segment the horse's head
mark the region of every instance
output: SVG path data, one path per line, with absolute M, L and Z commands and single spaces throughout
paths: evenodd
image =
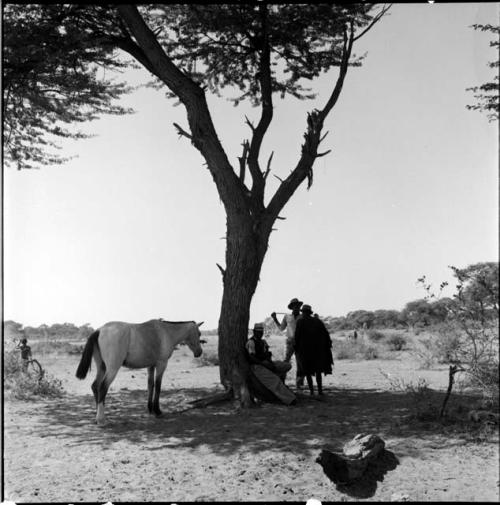
M 200 357 L 203 351 L 201 346 L 200 339 L 201 334 L 199 328 L 203 323 L 203 322 L 199 323 L 194 323 L 190 328 L 187 336 L 185 341 L 186 343 L 193 353 L 194 357 Z

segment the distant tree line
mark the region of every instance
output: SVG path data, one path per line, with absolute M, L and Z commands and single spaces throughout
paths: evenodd
M 451 267 L 457 283 L 458 293 L 452 297 L 427 297 L 408 302 L 401 311 L 381 309 L 373 311 L 365 310 L 354 310 L 343 316 L 320 316 L 330 332 L 369 329 L 414 329 L 430 327 L 456 319 L 458 314 L 468 319 L 480 317 L 484 320 L 498 318 L 499 268 L 498 262 L 474 264 L 462 269 Z M 4 332 L 6 337 L 22 338 L 79 339 L 88 337 L 94 330 L 88 323 L 79 327 L 71 323 L 47 325 L 43 324 L 37 327 L 25 326 L 14 321 L 4 321 Z M 269 316 L 265 321 L 266 333 L 276 333 L 277 327 Z M 204 336 L 217 335 L 217 329 L 201 331 Z M 419 281 L 427 291 L 426 278 L 422 277 Z M 448 283 L 442 283 L 440 289 L 444 288 Z
M 24 327 L 23 324 L 10 320 L 4 322 L 4 338 L 8 340 L 25 338 L 30 339 L 44 339 L 55 340 L 59 339 L 76 340 L 87 338 L 94 330 L 89 323 L 80 326 L 70 323 L 56 323 L 51 325 L 43 324 L 37 327 L 29 326 Z

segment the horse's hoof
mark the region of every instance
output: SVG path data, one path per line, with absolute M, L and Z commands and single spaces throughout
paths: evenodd
M 155 413 L 155 417 L 160 418 L 158 417 L 163 417 L 163 412 L 155 412 L 154 415 Z

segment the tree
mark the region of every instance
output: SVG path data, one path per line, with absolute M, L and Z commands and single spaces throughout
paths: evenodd
M 433 320 L 433 312 L 431 304 L 429 303 L 427 299 L 419 299 L 407 303 L 404 308 L 402 312 L 403 317 L 407 324 L 412 327 L 417 326 L 423 327 L 431 325 Z
M 14 166 L 19 169 L 36 168 L 42 165 L 61 163 L 69 159 L 57 153 L 58 145 L 53 139 L 65 137 L 72 138 L 84 138 L 89 136 L 82 133 L 69 130 L 65 125 L 90 121 L 98 118 L 101 113 L 123 114 L 131 111 L 113 103 L 131 88 L 121 83 L 116 83 L 99 74 L 99 66 L 114 71 L 124 68 L 125 64 L 116 58 L 116 49 L 108 45 L 96 46 L 94 34 L 90 34 L 79 21 L 78 13 L 83 7 L 76 5 L 24 5 L 8 4 L 3 7 L 3 116 L 4 120 L 3 143 L 6 166 Z
M 500 103 L 500 95 L 499 76 L 498 74 L 500 62 L 498 58 L 496 60 L 488 63 L 489 68 L 496 69 L 496 74 L 493 78 L 493 81 L 475 87 L 467 88 L 467 91 L 472 91 L 477 102 L 475 105 L 466 105 L 467 109 L 480 111 L 486 113 L 490 122 L 499 119 Z M 492 32 L 496 37 L 490 43 L 490 47 L 496 48 L 497 56 L 500 43 L 499 39 L 500 33 L 500 26 L 494 26 L 490 24 L 475 24 L 471 26 L 476 30 Z
M 472 264 L 465 268 L 450 267 L 457 282 L 456 287 L 456 292 L 451 299 L 446 302 L 448 313 L 445 323 L 439 327 L 438 332 L 444 339 L 449 339 L 450 335 L 454 338 L 453 348 L 449 354 L 449 387 L 441 411 L 443 416 L 447 402 L 452 390 L 455 374 L 461 372 L 467 374 L 471 379 L 472 384 L 479 387 L 482 392 L 493 397 L 498 397 L 499 377 L 499 283 L 498 279 L 499 269 L 498 262 Z M 439 296 L 432 292 L 432 286 L 427 283 L 424 275 L 419 281 L 427 291 L 429 299 L 435 299 Z M 444 282 L 440 287 L 440 291 L 448 284 Z
M 387 310 L 382 309 L 374 311 L 374 315 L 373 326 L 380 328 L 397 328 L 400 324 L 400 312 L 396 310 Z
M 372 311 L 360 310 L 355 310 L 357 311 L 352 311 L 347 314 L 346 318 L 351 328 L 355 329 L 358 328 L 368 329 L 372 327 L 374 319 L 374 314 Z
M 258 3 L 251 4 L 169 5 L 156 4 L 139 8 L 133 5 L 103 6 L 86 6 L 70 13 L 64 22 L 82 29 L 89 47 L 122 49 L 154 76 L 157 85 L 166 86 L 170 96 L 176 97 L 186 110 L 188 129 L 175 124 L 178 134 L 188 138 L 205 160 L 226 212 L 227 220 L 225 267 L 218 265 L 222 274 L 223 292 L 219 324 L 219 353 L 221 382 L 247 405 L 249 398 L 246 383 L 247 367 L 243 349 L 248 333 L 250 307 L 275 221 L 295 191 L 305 180 L 309 189 L 313 181 L 313 167 L 316 159 L 329 153 L 318 149 L 326 136 L 323 129 L 327 117 L 338 101 L 349 66 L 360 65 L 361 59 L 353 55 L 353 44 L 377 23 L 387 11 L 388 7 L 374 7 L 370 4 L 343 4 L 291 5 Z M 260 160 L 262 143 L 273 118 L 273 97 L 277 93 L 303 99 L 315 97 L 300 83 L 304 79 L 311 80 L 334 67 L 338 67 L 338 76 L 323 107 L 314 109 L 308 114 L 300 156 L 295 167 L 265 204 L 266 181 L 271 171 L 272 152 L 264 169 Z M 261 111 L 256 125 L 246 118 L 251 137 L 243 142 L 237 170 L 232 166 L 219 140 L 206 100 L 206 92 L 220 93 L 227 86 L 240 91 L 234 103 L 247 99 Z M 252 184 L 247 184 L 248 173 Z

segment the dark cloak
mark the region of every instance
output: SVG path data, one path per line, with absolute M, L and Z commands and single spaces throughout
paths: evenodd
M 304 315 L 297 320 L 295 335 L 295 351 L 304 375 L 313 375 L 316 373 L 332 374 L 333 357 L 331 350 L 332 344 L 330 336 L 325 326 L 321 320 L 315 317 Z

